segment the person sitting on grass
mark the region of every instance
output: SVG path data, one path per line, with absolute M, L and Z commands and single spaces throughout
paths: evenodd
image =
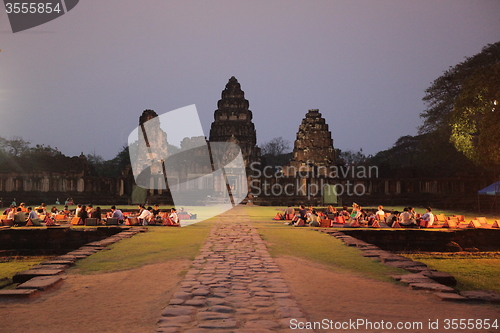
M 140 224 L 146 226 L 144 225 L 148 225 L 148 222 L 151 214 L 152 214 L 150 210 L 146 209 L 145 208 L 142 204 L 141 206 L 142 210 L 138 218 Z M 151 209 L 152 211 L 152 208 Z
M 79 211 L 77 216 L 81 219 L 81 223 L 84 224 L 85 224 L 86 219 L 88 218 L 87 207 L 84 205 L 82 205 Z
M 27 222 L 27 217 L 25 212 L 23 212 L 21 207 L 18 207 L 17 209 L 17 213 L 14 214 L 14 226 L 25 226 Z
M 175 208 L 172 208 L 170 213 L 169 216 L 169 217 L 171 221 L 174 225 L 179 225 L 179 218 Z
M 307 222 L 309 223 L 309 226 L 314 227 L 318 227 L 320 226 L 319 219 L 319 215 L 318 217 L 317 212 L 314 208 L 308 218 Z
M 435 218 L 431 208 L 427 206 L 426 211 L 426 212 L 421 218 L 420 226 L 425 227 L 430 227 L 434 224 Z
M 63 215 L 66 215 L 66 217 L 69 217 L 71 213 L 71 212 L 68 208 L 68 206 L 65 206 L 63 210 L 59 213 L 65 214 Z
M 400 212 L 398 211 L 394 211 L 386 218 L 385 223 L 390 227 L 392 227 L 395 222 L 399 220 Z
M 284 211 L 283 218 L 285 220 L 291 220 L 295 214 L 295 209 L 289 205 Z
M 115 205 L 111 206 L 111 212 L 112 210 L 111 218 L 116 218 L 118 219 L 118 223 L 123 223 L 125 219 L 125 218 L 121 210 L 117 209 Z
M 97 206 L 96 209 L 91 212 L 91 218 L 96 218 L 97 220 L 97 224 L 100 224 L 102 216 L 102 214 L 101 207 Z
M 352 211 L 350 215 L 350 221 L 353 222 L 356 220 L 360 220 L 362 214 L 361 209 L 361 208 L 358 204 L 354 203 L 353 203 L 352 207 L 353 207 Z
M 411 215 L 408 211 L 408 209 L 406 206 L 403 210 L 403 213 L 401 213 L 399 219 L 401 227 L 402 226 L 408 227 L 412 225 L 411 219 Z
M 29 207 L 27 208 L 28 214 L 28 219 L 32 220 L 34 219 L 38 219 L 38 214 L 31 208 L 33 207 Z
M 339 216 L 343 216 L 347 218 L 351 215 L 350 214 L 348 210 L 348 207 L 347 206 L 343 206 L 342 210 L 339 212 Z
M 12 221 L 13 222 L 14 220 L 14 216 L 16 212 L 16 208 L 15 207 L 11 205 L 9 210 L 7 214 L 4 215 L 7 215 L 7 219 L 8 221 Z
M 381 205 L 379 205 L 376 214 L 376 218 L 377 220 L 382 222 L 385 221 L 385 214 L 384 207 Z

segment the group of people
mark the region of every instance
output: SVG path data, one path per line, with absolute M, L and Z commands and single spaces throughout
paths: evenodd
M 284 224 L 298 226 L 305 226 L 307 225 L 315 227 L 319 227 L 320 217 L 316 209 L 311 206 L 306 209 L 304 205 L 300 205 L 297 214 L 292 206 L 288 206 L 285 210 L 283 215 L 283 219 L 286 219 L 288 217 L 292 217 L 291 221 Z
M 3 212 L 5 220 L 8 225 L 18 226 L 33 225 L 41 225 L 42 221 L 49 225 L 53 225 L 53 219 L 58 212 L 59 212 L 55 206 L 49 211 L 45 203 L 43 203 L 39 206 L 34 208 L 30 206 L 26 206 L 24 202 L 20 203 L 18 207 L 14 202 Z
M 420 214 L 416 214 L 413 207 L 405 207 L 402 212 L 397 211 L 393 211 L 385 217 L 385 222 L 388 226 L 393 227 L 396 222 L 400 225 L 404 227 L 429 227 L 434 224 L 435 218 L 431 207 L 426 207 L 426 213 L 420 216 Z
M 351 211 L 346 205 L 340 210 L 330 205 L 322 213 L 311 206 L 307 209 L 301 204 L 297 213 L 293 207 L 288 206 L 282 215 L 282 219 L 291 219 L 286 217 L 292 216 L 291 222 L 286 222 L 286 224 L 297 226 L 303 226 L 307 225 L 315 227 L 319 227 L 321 218 L 329 219 L 331 227 L 335 222 L 337 217 L 343 217 L 346 224 L 366 225 L 367 226 L 372 225 L 375 221 L 384 223 L 391 227 L 397 222 L 401 227 L 426 227 L 431 226 L 434 222 L 434 216 L 430 207 L 426 207 L 426 213 L 422 215 L 416 213 L 414 207 L 404 207 L 403 212 L 393 211 L 387 214 L 383 206 L 378 206 L 377 210 L 366 210 L 356 203 L 353 203 Z
M 94 208 L 92 204 L 86 205 L 84 205 L 78 204 L 74 215 L 75 216 L 79 217 L 84 223 L 86 219 L 90 218 L 94 218 L 97 220 L 97 224 L 100 224 L 102 217 L 102 212 L 101 207 L 97 206 L 99 207 Z
M 145 205 L 139 205 L 139 211 L 137 216 L 138 220 L 141 225 L 155 224 L 159 223 L 167 225 L 179 225 L 179 217 L 175 208 L 171 208 L 166 218 L 160 214 L 160 207 L 156 204 L 152 207 L 150 206 L 146 208 Z
M 34 208 L 26 206 L 24 202 L 17 206 L 14 202 L 3 212 L 4 216 L 2 220 L 6 220 L 6 224 L 14 226 L 39 225 L 43 222 L 47 225 L 55 225 L 56 215 L 63 215 L 67 218 L 74 217 L 79 217 L 83 225 L 88 218 L 93 218 L 97 220 L 97 224 L 101 224 L 102 220 L 108 218 L 116 218 L 119 224 L 125 223 L 126 217 L 124 213 L 119 209 L 115 205 L 111 206 L 110 212 L 104 213 L 100 206 L 95 207 L 91 204 L 87 205 L 78 204 L 75 211 L 70 211 L 67 204 L 61 211 L 55 205 L 49 210 L 44 202 L 39 206 Z M 152 207 L 146 207 L 143 205 L 139 205 L 139 210 L 136 215 L 138 220 L 141 225 L 156 224 L 160 223 L 166 225 L 180 225 L 180 219 L 175 208 L 168 209 L 166 213 L 162 213 L 158 204 L 156 204 Z M 67 202 L 72 199 L 68 197 Z

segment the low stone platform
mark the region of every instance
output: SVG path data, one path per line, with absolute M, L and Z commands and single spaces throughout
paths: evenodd
M 13 289 L 11 290 L 0 290 L 0 298 L 18 299 L 22 299 L 29 298 L 35 296 L 39 293 L 39 289 Z
M 16 289 L 35 289 L 43 291 L 47 290 L 53 287 L 57 284 L 63 281 L 63 280 L 62 276 L 38 276 L 40 277 L 35 277 L 22 284 L 18 285 Z
M 24 283 L 29 280 L 33 278 L 45 276 L 52 276 L 60 274 L 64 272 L 64 269 L 31 269 L 21 272 L 17 273 L 13 278 L 13 282 L 16 283 Z

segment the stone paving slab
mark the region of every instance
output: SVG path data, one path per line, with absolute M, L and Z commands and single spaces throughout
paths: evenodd
M 38 289 L 14 289 L 10 290 L 0 290 L 0 298 L 28 298 L 36 295 L 40 292 L 39 291 Z
M 75 261 L 74 257 L 71 257 L 74 259 L 69 259 L 69 256 L 68 258 L 64 260 L 62 259 L 58 259 L 48 260 L 40 263 L 40 265 L 66 265 L 70 266 L 74 265 Z
M 494 303 L 500 303 L 500 295 L 495 293 L 491 291 L 478 290 L 476 291 L 461 291 L 459 294 L 464 297 L 465 297 L 469 300 L 474 301 L 478 301 Z
M 62 269 L 34 269 L 32 270 L 28 270 L 21 272 L 20 272 L 13 276 L 13 283 L 23 283 L 35 277 L 42 276 L 51 276 L 60 274 L 65 271 Z
M 436 283 L 411 283 L 410 282 L 409 287 L 414 290 L 426 290 L 438 292 L 455 293 L 456 291 L 452 288 L 448 286 L 442 284 Z
M 305 314 L 293 299 L 278 267 L 275 263 L 257 232 L 250 224 L 246 215 L 230 219 L 222 217 L 214 226 L 179 287 L 163 311 L 157 326 L 157 332 L 230 332 L 251 333 L 282 332 L 290 327 L 289 318 L 304 318 Z
M 70 267 L 68 266 L 70 265 L 62 265 L 58 264 L 50 265 L 45 265 L 40 264 L 33 266 L 29 269 L 61 269 L 65 270 Z
M 437 282 L 446 285 L 451 286 L 455 286 L 457 283 L 456 279 L 450 274 L 445 272 L 434 271 L 430 270 L 432 271 L 423 271 L 422 274 L 427 277 L 428 277 Z
M 433 294 L 443 301 L 453 301 L 464 302 L 469 300 L 467 298 L 454 293 L 452 293 L 438 292 Z
M 61 276 L 39 276 L 31 279 L 26 282 L 21 284 L 16 287 L 16 289 L 35 289 L 43 291 L 47 290 L 53 287 L 64 280 L 62 278 Z

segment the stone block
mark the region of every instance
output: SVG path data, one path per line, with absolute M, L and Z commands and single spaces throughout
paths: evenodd
M 409 287 L 414 290 L 426 290 L 438 292 L 455 293 L 454 289 L 448 286 L 442 284 L 436 283 L 411 283 L 410 282 Z
M 13 289 L 11 290 L 0 290 L 0 298 L 28 298 L 36 295 L 39 293 L 38 289 Z
M 75 261 L 73 257 L 72 259 L 67 258 L 69 259 L 60 259 L 48 260 L 40 263 L 40 265 L 66 265 L 70 266 L 74 265 Z
M 468 300 L 467 298 L 457 294 L 453 293 L 438 292 L 433 294 L 443 301 L 452 301 L 463 302 Z
M 33 270 L 29 270 L 21 272 L 20 272 L 13 276 L 13 282 L 16 283 L 23 283 L 35 277 L 42 276 L 51 276 L 60 274 L 65 271 L 62 269 L 31 269 Z
M 472 301 L 480 301 L 494 303 L 500 303 L 500 295 L 493 292 L 491 291 L 477 290 L 475 291 L 464 291 L 460 292 L 460 295 Z
M 170 317 L 181 316 L 191 315 L 195 312 L 195 308 L 191 306 L 183 306 L 169 305 L 163 310 L 162 315 L 162 316 L 166 317 Z
M 206 311 L 208 312 L 199 312 L 196 317 L 199 321 L 215 320 L 228 319 L 233 317 L 233 315 L 228 313 L 224 313 L 212 312 Z
M 236 328 L 237 326 L 237 321 L 234 319 L 224 319 L 222 320 L 209 320 L 201 322 L 198 326 L 199 328 L 216 329 L 225 329 Z
M 445 272 L 433 271 L 423 271 L 422 274 L 427 277 L 439 283 L 450 286 L 455 286 L 457 283 L 456 279 L 450 274 Z
M 47 290 L 53 287 L 64 280 L 62 278 L 61 276 L 39 276 L 31 279 L 26 282 L 21 284 L 17 286 L 17 289 L 35 289 L 43 291 Z

